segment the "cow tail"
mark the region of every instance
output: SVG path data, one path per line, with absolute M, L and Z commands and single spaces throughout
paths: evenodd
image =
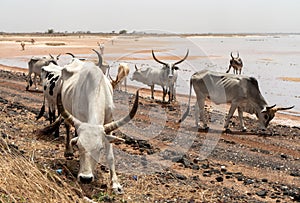
M 60 125 L 63 121 L 63 119 L 61 115 L 55 120 L 56 121 L 42 129 L 37 130 L 37 134 L 40 135 L 50 135 L 56 131 L 58 129 Z
M 44 97 L 43 104 L 38 115 L 36 116 L 36 120 L 39 120 L 43 115 L 45 111 L 45 95 Z
M 179 123 L 183 122 L 185 120 L 189 113 L 190 109 L 190 102 L 191 98 L 192 84 L 192 77 L 190 80 L 190 90 L 188 103 L 188 107 L 186 111 L 178 122 Z

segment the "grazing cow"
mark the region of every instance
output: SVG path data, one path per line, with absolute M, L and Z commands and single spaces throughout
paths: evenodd
M 198 126 L 198 106 L 200 111 L 200 118 L 204 124 L 204 128 L 208 129 L 206 120 L 204 118 L 204 104 L 206 97 L 216 104 L 230 103 L 231 104 L 227 118 L 224 127 L 228 131 L 229 122 L 237 108 L 241 127 L 244 132 L 246 128 L 243 121 L 243 111 L 252 114 L 256 114 L 262 129 L 265 130 L 269 123 L 274 117 L 276 112 L 280 110 L 287 110 L 293 108 L 294 106 L 286 108 L 275 108 L 275 105 L 271 106 L 268 106 L 264 98 L 261 94 L 259 89 L 257 80 L 255 78 L 251 77 L 222 73 L 215 72 L 207 70 L 202 70 L 204 71 L 197 72 L 192 75 L 190 81 L 190 92 L 188 106 L 187 110 L 179 121 L 182 122 L 187 117 L 190 106 L 191 88 L 193 87 L 196 94 L 197 100 L 195 116 L 196 118 L 196 125 Z
M 114 81 L 111 77 L 111 84 L 113 88 L 114 89 L 119 88 L 117 89 L 121 90 L 121 85 L 124 80 L 125 91 L 127 92 L 127 77 L 129 73 L 130 69 L 127 63 L 120 63 L 118 69 L 118 73 L 115 80 Z
M 112 87 L 108 79 L 99 68 L 92 63 L 86 62 L 81 67 L 75 70 L 69 67 L 65 67 L 62 71 L 62 83 L 61 90 L 57 97 L 58 108 L 61 113 L 61 115 L 52 126 L 55 129 L 61 121 L 63 117 L 67 126 L 71 125 L 74 126 L 78 136 L 70 140 L 70 135 L 67 134 L 65 155 L 72 155 L 73 153 L 72 145 L 77 145 L 79 150 L 80 160 L 80 167 L 78 175 L 78 180 L 83 183 L 91 183 L 94 179 L 94 174 L 93 174 L 96 164 L 99 160 L 101 154 L 105 153 L 107 161 L 109 165 L 112 184 L 112 188 L 118 193 L 123 193 L 122 187 L 118 181 L 115 169 L 113 150 L 111 142 L 118 140 L 125 141 L 110 134 L 114 130 L 130 121 L 134 116 L 138 107 L 138 91 L 137 93 L 133 107 L 128 116 L 116 121 L 113 121 L 112 110 L 114 106 L 113 101 L 113 92 Z
M 31 84 L 34 83 L 35 87 L 35 89 L 38 89 L 36 82 L 36 80 L 37 76 L 41 77 L 41 68 L 50 64 L 51 63 L 57 65 L 57 62 L 59 58 L 60 54 L 55 58 L 51 55 L 49 53 L 50 57 L 51 58 L 47 57 L 41 57 L 43 58 L 36 57 L 32 57 L 28 63 L 28 71 L 29 71 L 28 75 L 28 79 L 27 83 L 26 90 L 29 90 L 29 87 L 33 85 Z M 33 82 L 31 77 L 32 73 L 34 73 L 34 77 Z
M 170 93 L 169 96 L 169 102 L 173 101 L 171 100 L 176 100 L 176 92 L 175 88 L 176 82 L 178 75 L 177 70 L 179 69 L 176 65 L 180 64 L 182 62 L 187 58 L 189 52 L 188 50 L 185 56 L 185 57 L 178 61 L 174 63 L 166 63 L 159 60 L 155 57 L 153 50 L 152 51 L 152 55 L 154 59 L 155 60 L 159 63 L 163 64 L 163 65 L 162 69 L 150 68 L 145 69 L 147 70 L 143 70 L 139 69 L 135 66 L 136 71 L 134 72 L 132 77 L 131 80 L 135 80 L 139 82 L 141 82 L 151 87 L 151 98 L 154 99 L 154 85 L 156 84 L 161 86 L 163 90 L 163 102 L 165 102 L 165 97 L 167 93 L 168 89 Z
M 229 68 L 226 72 L 226 73 L 230 73 L 229 72 L 232 66 L 234 74 L 241 74 L 242 69 L 243 65 L 243 63 L 240 57 L 239 56 L 239 52 L 237 52 L 237 57 L 233 57 L 232 52 L 231 53 L 231 58 Z

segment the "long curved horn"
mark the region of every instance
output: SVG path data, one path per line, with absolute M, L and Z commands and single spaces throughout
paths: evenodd
M 290 107 L 279 107 L 274 109 L 275 111 L 288 110 L 294 108 L 294 105 Z
M 100 53 L 94 49 L 91 49 L 98 55 L 99 61 L 97 65 L 100 67 L 102 66 L 103 59 Z
M 232 54 L 232 51 L 230 55 L 233 60 L 234 58 Z
M 187 52 L 184 58 L 179 61 L 173 64 L 176 65 L 181 63 L 188 57 L 189 51 L 189 49 L 187 49 Z
M 166 63 L 161 61 L 156 58 L 152 49 L 152 55 L 155 61 L 156 61 L 161 64 L 166 65 L 168 64 Z
M 237 52 L 237 58 L 239 58 L 239 52 Z
M 75 58 L 74 54 L 68 52 L 68 53 L 65 54 L 72 56 L 74 58 Z
M 63 117 L 66 122 L 73 126 L 78 125 L 81 123 L 80 121 L 73 116 L 66 110 L 64 109 L 61 98 L 61 94 L 59 93 L 57 96 L 57 103 L 58 111 L 61 112 L 61 116 Z
M 118 120 L 104 125 L 104 130 L 106 134 L 108 134 L 113 131 L 127 123 L 134 117 L 137 111 L 138 107 L 139 94 L 139 90 L 137 90 L 134 104 L 130 112 L 127 116 L 122 118 Z

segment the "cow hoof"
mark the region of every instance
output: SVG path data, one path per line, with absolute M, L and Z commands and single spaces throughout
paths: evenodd
M 74 158 L 74 154 L 70 152 L 66 152 L 65 151 L 64 156 L 67 160 L 72 160 Z
M 228 128 L 227 128 L 223 131 L 226 133 L 232 133 L 232 131 Z
M 241 132 L 246 132 L 247 130 L 247 128 L 245 127 L 241 129 Z
M 113 190 L 115 194 L 119 195 L 124 194 L 124 191 L 121 185 L 118 184 L 118 186 L 113 187 Z

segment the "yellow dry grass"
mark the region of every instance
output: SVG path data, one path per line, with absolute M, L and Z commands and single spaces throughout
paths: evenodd
M 57 202 L 83 202 L 81 188 L 74 183 L 74 187 L 71 186 L 54 173 L 45 168 L 39 167 L 34 163 L 27 159 L 14 149 L 9 147 L 5 140 L 1 138 L 0 143 L 0 203 L 21 202 L 42 202 L 46 203 Z

